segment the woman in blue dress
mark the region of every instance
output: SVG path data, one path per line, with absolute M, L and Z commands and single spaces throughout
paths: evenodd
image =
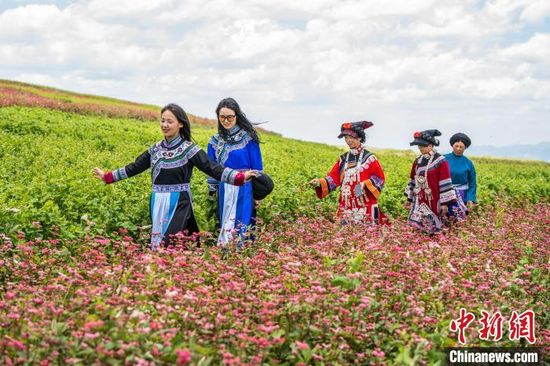
M 457 193 L 457 202 L 449 206 L 448 217 L 453 219 L 460 218 L 464 218 L 467 213 L 472 209 L 476 202 L 476 193 L 477 189 L 476 174 L 475 168 L 471 160 L 464 156 L 464 152 L 471 144 L 471 139 L 463 133 L 456 133 L 450 139 L 450 143 L 454 151 L 445 155 L 445 159 L 448 161 L 451 173 L 451 177 L 452 183 Z
M 162 109 L 160 125 L 164 138 L 145 151 L 132 163 L 118 169 L 106 173 L 100 168 L 93 168 L 93 175 L 108 184 L 114 183 L 131 177 L 141 173 L 151 167 L 153 190 L 150 202 L 150 212 L 152 223 L 151 246 L 154 250 L 162 244 L 169 245 L 172 237 L 181 231 L 189 235 L 200 232 L 194 216 L 190 183 L 193 168 L 196 167 L 208 175 L 214 177 L 225 184 L 241 186 L 256 176 L 256 172 L 250 171 L 237 171 L 213 162 L 204 151 L 191 141 L 191 133 L 189 120 L 184 110 L 176 104 L 169 104 Z
M 260 146 L 260 139 L 252 124 L 242 111 L 238 103 L 232 98 L 226 98 L 219 103 L 216 109 L 216 113 L 218 121 L 218 134 L 212 136 L 207 149 L 208 154 L 211 159 L 227 168 L 233 169 L 237 171 L 247 171 L 251 169 L 255 171 L 262 171 L 263 167 Z M 256 220 L 256 210 L 262 202 L 254 200 L 252 192 L 252 184 L 248 183 L 240 187 L 232 186 L 214 177 L 208 176 L 209 194 L 218 196 L 217 202 L 220 227 L 220 232 L 217 243 L 223 247 L 237 235 L 240 248 L 246 239 L 254 240 L 249 231 L 254 228 Z

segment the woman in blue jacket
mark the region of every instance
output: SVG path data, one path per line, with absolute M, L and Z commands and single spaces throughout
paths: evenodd
M 464 152 L 471 144 L 471 139 L 463 133 L 456 133 L 450 139 L 450 143 L 454 151 L 445 155 L 445 159 L 448 161 L 451 173 L 451 177 L 452 183 L 457 193 L 457 202 L 449 206 L 448 217 L 462 217 L 470 211 L 476 202 L 476 193 L 477 189 L 476 176 L 476 171 L 474 165 L 471 160 L 464 156 Z
M 216 163 L 221 164 L 225 167 L 241 172 L 249 171 L 252 167 L 256 171 L 263 171 L 263 166 L 259 135 L 238 104 L 233 98 L 226 98 L 221 101 L 216 109 L 216 113 L 218 121 L 218 134 L 214 135 L 209 142 L 207 151 L 210 158 Z M 210 194 L 218 196 L 218 206 L 220 226 L 220 233 L 217 241 L 219 246 L 224 246 L 235 237 L 239 237 L 239 248 L 247 240 L 253 240 L 250 230 L 254 229 L 256 221 L 256 210 L 261 203 L 253 198 L 252 183 L 246 183 L 242 186 L 237 188 L 209 175 L 208 182 Z

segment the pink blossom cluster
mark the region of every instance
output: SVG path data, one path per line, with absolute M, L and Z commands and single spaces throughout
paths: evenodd
M 129 118 L 143 120 L 157 120 L 159 115 L 158 111 L 143 108 L 136 105 L 122 103 L 119 105 L 108 105 L 96 104 L 88 100 L 76 102 L 72 100 L 61 100 L 36 94 L 22 90 L 3 87 L 0 87 L 0 107 L 16 106 L 35 107 L 47 108 L 80 114 L 87 114 L 103 116 L 114 118 Z
M 377 365 L 415 359 L 421 365 L 443 360 L 443 347 L 459 345 L 457 336 L 448 329 L 462 307 L 476 313 L 483 310 L 505 314 L 532 309 L 536 315 L 537 346 L 546 347 L 550 344 L 549 310 L 550 204 L 540 203 L 531 205 L 504 206 L 483 210 L 444 234 L 431 237 L 419 233 L 399 219 L 383 227 L 344 226 L 325 218 L 300 218 L 260 224 L 256 242 L 238 250 L 230 247 L 226 251 L 193 243 L 152 252 L 125 234 L 115 237 L 87 237 L 72 241 L 55 238 L 39 240 L 23 237 L 13 240 L 0 235 L 0 364 L 95 364 L 158 365 L 207 363 L 229 365 L 300 364 L 346 364 Z M 524 346 L 505 338 L 498 342 L 482 341 L 472 328 L 466 334 L 469 346 Z

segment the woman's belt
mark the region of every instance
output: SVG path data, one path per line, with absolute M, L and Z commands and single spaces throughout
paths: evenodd
M 469 185 L 467 184 L 462 184 L 460 185 L 456 184 L 458 185 L 453 185 L 454 188 L 458 190 L 467 190 L 469 189 Z
M 169 185 L 153 184 L 153 192 L 159 192 L 157 193 L 168 192 L 188 192 L 191 197 L 191 191 L 190 184 L 188 183 L 185 183 L 181 184 Z

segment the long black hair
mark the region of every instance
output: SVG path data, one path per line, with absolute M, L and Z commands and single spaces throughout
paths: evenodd
M 171 111 L 176 117 L 179 123 L 183 123 L 183 127 L 180 127 L 179 132 L 180 136 L 186 141 L 191 142 L 191 129 L 189 120 L 187 115 L 185 111 L 178 105 L 174 103 L 168 103 L 161 111 L 161 115 L 167 110 Z
M 253 124 L 248 119 L 245 114 L 241 109 L 238 103 L 232 98 L 226 98 L 220 101 L 216 109 L 216 114 L 218 122 L 218 131 L 221 137 L 225 139 L 229 137 L 229 132 L 222 125 L 219 120 L 219 112 L 222 108 L 226 108 L 230 109 L 235 112 L 236 118 L 236 125 L 248 132 L 252 138 L 257 142 L 261 143 L 259 135 L 255 129 L 254 130 Z

